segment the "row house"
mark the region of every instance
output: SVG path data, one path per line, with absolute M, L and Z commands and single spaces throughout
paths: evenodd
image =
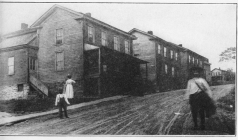
M 130 34 L 94 18 L 88 13 L 84 14 L 55 4 L 29 27 L 24 23 L 21 30 L 4 36 L 0 46 L 0 61 L 1 67 L 0 76 L 1 80 L 0 93 L 1 99 L 26 98 L 35 91 L 39 92 L 46 96 L 54 96 L 57 92 L 58 88 L 63 86 L 68 74 L 71 74 L 76 83 L 74 86 L 75 96 L 99 97 L 116 95 L 132 91 L 135 87 L 138 80 L 142 80 L 140 69 L 141 64 L 147 66 L 147 62 L 139 59 L 133 56 L 132 41 L 137 38 Z
M 138 58 L 146 61 L 149 62 L 148 67 L 147 65 L 148 73 L 148 79 L 155 91 L 163 91 L 181 88 L 180 78 L 181 64 L 181 54 L 180 52 L 184 49 L 172 43 L 166 41 L 154 35 L 152 31 L 145 32 L 135 28 L 128 32 L 137 37 L 137 39 L 133 41 L 133 45 L 134 55 Z M 145 71 L 146 67 L 141 67 L 142 71 L 146 72 Z
M 152 31 L 145 32 L 135 28 L 128 32 L 138 38 L 133 41 L 133 45 L 134 55 L 140 59 L 144 60 L 149 62 L 148 67 L 148 79 L 151 83 L 152 87 L 157 91 L 164 91 L 174 89 L 185 88 L 187 83 L 188 79 L 190 79 L 190 72 L 192 68 L 202 68 L 203 72 L 203 77 L 210 80 L 211 75 L 210 72 L 210 64 L 208 61 L 208 59 L 188 49 L 183 47 L 181 44 L 177 45 L 173 43 L 164 40 L 154 35 Z M 145 71 L 145 67 L 141 67 L 141 71 Z
M 182 59 L 181 57 L 181 70 L 182 68 L 181 72 L 182 78 L 181 80 L 183 84 L 183 87 L 186 87 L 187 80 L 191 78 L 191 69 L 196 68 L 201 68 L 201 74 L 203 78 L 207 80 L 208 83 L 212 82 L 211 81 L 211 73 L 209 60 L 205 57 L 198 54 L 186 48 L 185 49 L 183 52 L 181 52 Z M 181 44 L 178 46 L 183 47 Z

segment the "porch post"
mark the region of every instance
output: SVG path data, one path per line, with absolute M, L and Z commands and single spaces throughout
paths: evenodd
M 98 64 L 99 66 L 99 71 L 98 84 L 98 93 L 100 97 L 101 93 L 101 49 L 100 47 L 98 52 L 99 52 Z
M 148 79 L 148 73 L 147 66 L 147 62 L 146 64 L 146 82 Z

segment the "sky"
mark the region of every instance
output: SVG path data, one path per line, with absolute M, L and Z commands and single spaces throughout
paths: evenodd
M 236 47 L 236 38 L 237 40 L 236 31 L 236 4 L 226 3 L 215 4 L 201 3 L 197 4 L 179 3 L 130 3 L 126 2 L 124 3 L 0 3 L 0 35 L 19 30 L 21 23 L 26 23 L 30 26 L 35 21 L 51 7 L 55 4 L 60 5 L 79 12 L 86 13 L 90 12 L 92 17 L 111 25 L 122 30 L 127 32 L 134 28 L 136 28 L 146 32 L 150 30 L 153 31 L 153 34 L 167 41 L 177 44 L 181 44 L 185 47 L 209 59 L 211 66 L 211 70 L 215 68 L 220 68 L 225 70 L 232 67 L 235 72 L 236 66 L 235 60 L 234 62 L 219 63 L 219 54 L 227 48 L 232 47 Z

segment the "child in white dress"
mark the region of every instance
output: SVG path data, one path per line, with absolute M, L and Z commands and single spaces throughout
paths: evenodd
M 66 80 L 66 84 L 65 93 L 67 98 L 72 99 L 74 97 L 74 93 L 72 84 L 77 82 L 75 82 L 75 81 L 71 79 L 71 75 L 66 76 L 69 78 Z

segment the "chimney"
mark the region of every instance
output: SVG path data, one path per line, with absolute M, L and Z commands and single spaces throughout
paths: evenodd
M 91 13 L 86 13 L 85 15 L 89 17 L 91 17 Z
M 182 47 L 182 44 L 177 45 L 181 47 Z
M 149 31 L 146 33 L 153 35 L 153 31 Z
M 24 23 L 21 23 L 21 29 L 23 30 L 28 28 L 28 24 Z

